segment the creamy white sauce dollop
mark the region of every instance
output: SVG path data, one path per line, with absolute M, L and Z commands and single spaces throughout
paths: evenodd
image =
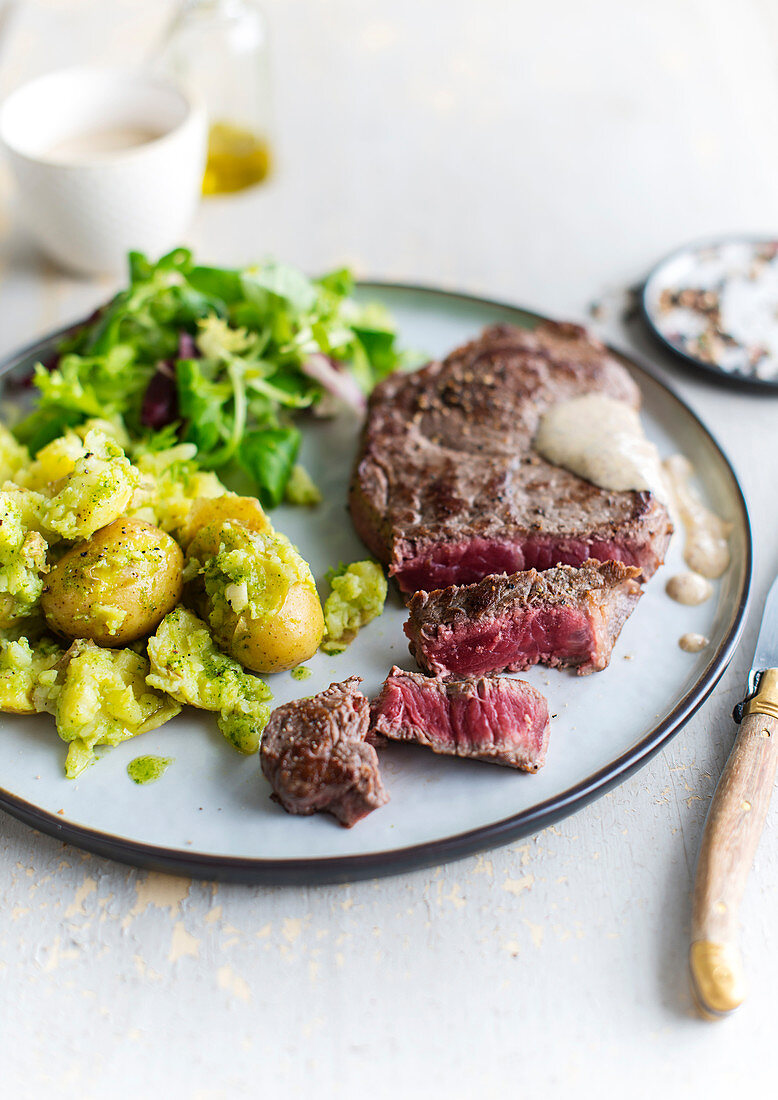
M 616 491 L 649 490 L 665 502 L 669 497 L 657 448 L 645 436 L 638 412 L 628 404 L 602 394 L 587 394 L 552 405 L 541 417 L 533 444 L 536 451 L 551 464 L 563 467 L 602 488 Z
M 674 455 L 662 463 L 655 445 L 645 437 L 638 412 L 627 403 L 602 394 L 586 394 L 550 406 L 541 417 L 533 443 L 535 450 L 550 463 L 564 468 L 604 489 L 613 491 L 648 490 L 665 503 L 682 524 L 685 532 L 684 562 L 699 576 L 697 581 L 677 582 L 674 599 L 691 604 L 703 602 L 711 594 L 701 582 L 704 578 L 717 579 L 729 566 L 730 556 L 727 540 L 733 526 L 707 508 L 690 482 L 695 470 L 683 455 Z
M 686 652 L 694 653 L 699 652 L 709 645 L 709 639 L 701 634 L 693 632 L 689 632 L 681 636 L 678 642 L 679 647 Z

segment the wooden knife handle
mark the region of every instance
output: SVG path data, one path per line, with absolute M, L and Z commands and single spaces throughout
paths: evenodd
M 742 963 L 738 946 L 739 909 L 748 876 L 767 815 L 778 762 L 778 719 L 762 713 L 750 713 L 742 720 L 736 740 L 715 793 L 706 822 L 697 866 L 693 900 L 690 960 L 692 987 L 700 1009 L 707 1018 L 719 1018 L 732 1012 L 744 1000 L 745 992 Z

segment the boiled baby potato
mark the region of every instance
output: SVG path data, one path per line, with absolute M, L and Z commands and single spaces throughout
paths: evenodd
M 90 639 L 103 647 L 120 647 L 154 631 L 164 617 L 180 601 L 183 585 L 182 573 L 183 556 L 178 544 L 162 530 L 142 520 L 124 518 L 115 520 L 69 550 L 48 574 L 41 602 L 48 625 L 58 633 L 74 639 Z
M 196 570 L 192 583 L 192 593 L 202 616 L 208 623 L 218 645 L 248 669 L 262 674 L 287 670 L 312 657 L 323 638 L 324 624 L 322 608 L 309 566 L 286 537 L 271 530 L 256 531 L 235 520 L 228 520 L 219 525 L 218 535 L 214 524 L 205 524 L 194 537 L 188 551 L 188 571 Z
M 219 544 L 218 536 L 223 524 L 228 521 L 238 522 L 250 530 L 260 532 L 268 532 L 272 530 L 270 521 L 256 498 L 229 493 L 213 498 L 198 498 L 193 502 L 182 531 L 181 541 L 185 546 L 189 545 L 194 537 L 204 528 L 208 527 L 211 533 L 207 541 L 211 554 L 218 554 Z M 206 545 L 205 539 L 200 539 L 201 546 Z
M 245 667 L 259 673 L 273 673 L 291 669 L 311 658 L 316 652 L 323 638 L 324 623 L 321 605 L 317 592 L 306 585 L 298 583 L 290 586 L 287 596 L 279 610 L 263 619 L 256 619 L 244 613 L 227 617 L 218 631 L 214 631 L 217 641 L 225 650 Z

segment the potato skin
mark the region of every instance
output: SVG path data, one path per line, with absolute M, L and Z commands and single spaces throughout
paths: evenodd
M 188 547 L 195 537 L 204 529 L 208 529 L 208 536 L 203 535 L 198 541 L 201 556 L 206 551 L 211 554 L 219 553 L 219 535 L 223 524 L 230 521 L 239 523 L 250 531 L 267 532 L 273 530 L 270 521 L 256 498 L 239 496 L 231 493 L 222 496 L 213 498 L 198 498 L 193 503 L 181 534 L 181 540 L 184 546 Z
M 222 519 L 206 514 L 201 517 L 208 520 L 196 533 L 188 548 L 188 570 L 196 563 L 199 571 L 189 584 L 189 596 L 208 625 L 218 646 L 249 670 L 262 673 L 284 671 L 308 659 L 316 652 L 324 633 L 323 612 L 310 567 L 287 538 L 270 527 L 258 530 L 229 514 Z M 220 498 L 212 504 L 224 503 L 232 509 L 245 498 Z
M 280 610 L 274 615 L 258 619 L 251 618 L 247 613 L 231 614 L 213 633 L 218 644 L 245 667 L 257 673 L 274 673 L 288 670 L 309 659 L 316 652 L 324 634 L 324 619 L 321 604 L 315 589 L 303 582 L 291 586 Z M 203 610 L 207 613 L 207 601 Z
M 102 647 L 120 647 L 154 631 L 164 617 L 180 600 L 183 587 L 183 554 L 175 540 L 158 528 L 142 520 L 126 518 L 115 520 L 69 550 L 48 574 L 41 603 L 48 624 L 58 633 L 74 639 L 90 639 Z

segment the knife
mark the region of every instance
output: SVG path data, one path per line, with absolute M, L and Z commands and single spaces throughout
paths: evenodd
M 701 1013 L 708 1019 L 722 1018 L 736 1009 L 746 996 L 742 963 L 738 943 L 739 908 L 769 807 L 778 761 L 778 577 L 767 596 L 745 700 L 734 708 L 734 717 L 740 728 L 717 787 L 706 820 L 696 872 L 692 908 L 692 936 L 690 963 L 692 989 Z

